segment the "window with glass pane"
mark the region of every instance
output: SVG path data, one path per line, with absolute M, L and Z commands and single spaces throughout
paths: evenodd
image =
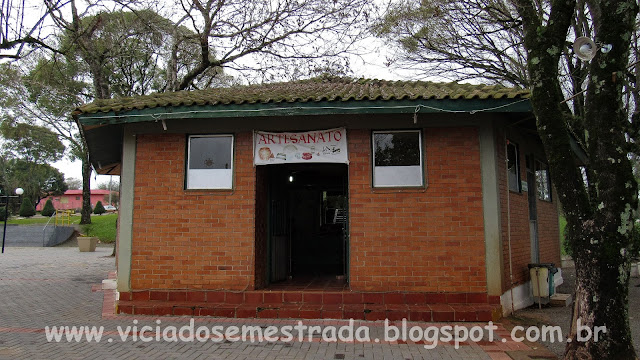
M 421 131 L 391 131 L 389 132 L 373 132 L 373 161 L 374 165 L 373 174 L 373 183 L 374 187 L 398 187 L 423 186 L 423 171 L 422 156 Z
M 536 184 L 538 199 L 546 201 L 551 201 L 551 193 L 550 178 L 548 169 L 548 165 L 537 160 L 535 165 Z
M 187 176 L 186 184 L 187 189 L 231 189 L 233 184 L 233 135 L 212 135 L 210 136 L 189 136 L 188 153 Z
M 510 191 L 520 192 L 521 186 L 520 180 L 519 157 L 519 153 L 517 145 L 509 141 L 508 141 L 507 145 L 508 175 L 508 182 Z

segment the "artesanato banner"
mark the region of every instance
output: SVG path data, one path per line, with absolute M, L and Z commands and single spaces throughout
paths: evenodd
M 254 163 L 258 165 L 313 162 L 318 163 L 348 163 L 346 128 L 336 128 L 336 129 L 322 130 L 303 132 L 291 132 L 275 133 L 258 131 L 254 133 Z

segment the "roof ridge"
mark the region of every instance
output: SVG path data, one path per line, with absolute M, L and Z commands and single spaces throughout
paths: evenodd
M 89 104 L 81 106 L 74 111 L 74 115 L 87 114 L 102 112 L 125 112 L 138 109 L 164 107 L 217 105 L 221 104 L 292 103 L 347 101 L 375 101 L 434 99 L 512 99 L 528 97 L 528 90 L 508 87 L 496 84 L 475 84 L 451 82 L 445 83 L 420 80 L 407 81 L 331 76 L 327 75 L 293 81 L 231 86 L 188 91 L 157 93 L 141 96 L 97 100 Z

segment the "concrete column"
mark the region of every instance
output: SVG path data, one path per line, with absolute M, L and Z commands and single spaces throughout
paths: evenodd
M 134 133 L 126 125 L 123 132 L 123 146 L 120 183 L 121 183 L 118 237 L 117 289 L 120 292 L 126 292 L 131 290 L 131 261 L 132 247 L 133 217 L 134 199 L 136 147 L 136 138 Z
M 493 122 L 484 122 L 479 129 L 479 136 L 482 182 L 485 247 L 487 290 L 489 295 L 493 295 L 498 296 L 502 295 L 503 268 L 503 250 L 501 234 L 499 186 L 498 180 L 499 178 L 498 156 L 496 142 L 496 135 Z

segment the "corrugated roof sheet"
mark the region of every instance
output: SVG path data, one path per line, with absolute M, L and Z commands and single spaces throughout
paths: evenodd
M 496 85 L 480 85 L 449 83 L 439 83 L 420 81 L 394 81 L 329 77 L 323 77 L 298 81 L 200 90 L 159 93 L 145 96 L 100 100 L 79 107 L 73 114 L 92 114 L 102 112 L 112 112 L 121 113 L 136 109 L 148 109 L 158 107 L 168 107 L 231 104 L 305 103 L 322 101 L 335 102 L 379 100 L 462 99 L 507 99 L 526 98 L 530 93 L 526 90 Z

